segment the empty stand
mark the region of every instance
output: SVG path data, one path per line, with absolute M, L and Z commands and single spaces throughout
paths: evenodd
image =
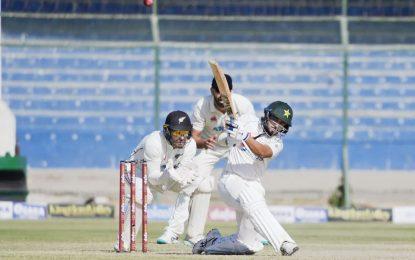
M 95 48 L 4 47 L 2 51 L 3 73 L 3 95 L 17 116 L 18 134 L 22 153 L 28 156 L 30 167 L 109 167 L 116 164 L 119 159 L 125 158 L 138 142 L 140 138 L 153 129 L 154 100 L 152 50 L 148 48 L 107 49 Z
M 215 58 L 234 79 L 234 91 L 247 97 L 252 101 L 258 116 L 262 115 L 264 107 L 274 100 L 286 100 L 294 109 L 293 127 L 285 139 L 284 151 L 278 160 L 271 161 L 271 168 L 299 169 L 304 168 L 339 169 L 341 164 L 341 151 L 344 132 L 343 108 L 348 107 L 348 133 L 350 169 L 370 169 L 377 170 L 394 169 L 413 170 L 415 149 L 415 50 L 376 50 L 352 48 L 348 55 L 348 104 L 343 104 L 343 59 L 340 22 L 341 0 L 327 0 L 271 1 L 266 0 L 214 1 L 191 0 L 159 1 L 158 32 L 153 31 L 150 16 L 151 8 L 144 8 L 141 1 L 131 0 L 59 0 L 4 0 L 2 4 L 2 69 L 2 98 L 8 102 L 17 117 L 18 135 L 22 153 L 27 156 L 31 167 L 115 167 L 119 159 L 124 159 L 142 137 L 154 129 L 155 111 L 159 111 L 159 126 L 170 111 L 179 109 L 190 113 L 197 98 L 208 95 L 212 76 L 206 60 Z M 415 44 L 414 23 L 411 19 L 396 21 L 363 20 L 359 16 L 413 16 L 415 8 L 411 0 L 349 0 L 348 15 L 349 40 L 351 44 Z M 159 90 L 155 85 L 155 54 L 160 56 L 159 69 Z M 158 50 L 153 47 L 158 35 L 162 44 Z M 58 19 L 49 14 L 69 14 Z M 303 44 L 304 48 L 291 48 L 291 44 Z M 239 48 L 239 42 L 251 44 Z M 211 46 L 205 43 L 228 44 Z M 160 100 L 157 106 L 156 97 L 158 93 Z M 267 44 L 264 48 L 256 43 Z M 247 19 L 257 16 L 262 19 Z

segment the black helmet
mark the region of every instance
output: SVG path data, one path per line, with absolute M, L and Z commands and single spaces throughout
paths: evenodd
M 189 117 L 185 112 L 177 110 L 170 113 L 168 115 L 163 126 L 163 131 L 164 135 L 168 141 L 172 144 L 171 136 L 171 132 L 173 131 L 182 130 L 189 131 L 188 139 L 189 138 L 191 137 L 192 126 L 191 121 Z
M 233 87 L 232 80 L 232 79 L 230 75 L 226 74 L 225 73 L 225 77 L 229 87 L 229 89 L 231 92 Z M 212 80 L 211 87 L 212 85 L 212 89 L 213 87 L 218 93 L 219 91 L 219 89 L 216 81 L 214 77 Z
M 281 101 L 276 101 L 265 107 L 264 112 L 263 123 L 265 127 L 267 120 L 271 119 L 274 121 L 278 121 L 278 120 L 282 121 L 285 125 L 286 130 L 281 133 L 285 133 L 288 132 L 289 126 L 290 128 L 292 124 L 293 112 L 292 108 L 286 103 Z M 267 130 L 266 126 L 265 129 Z

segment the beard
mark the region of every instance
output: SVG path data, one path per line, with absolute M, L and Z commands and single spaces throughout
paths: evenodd
M 173 143 L 173 148 L 178 149 L 179 149 L 183 148 L 186 144 L 186 140 L 182 141 L 178 141 L 180 140 L 176 141 Z

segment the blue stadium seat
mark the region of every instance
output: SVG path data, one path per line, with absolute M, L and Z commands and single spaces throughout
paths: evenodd
M 142 136 L 154 129 L 154 78 L 151 48 L 55 48 L 4 46 L 3 51 L 3 96 L 16 112 L 19 138 L 23 153 L 29 157 L 31 167 L 111 167 L 121 158 L 125 158 Z M 271 163 L 271 168 L 313 168 L 340 169 L 342 134 L 342 107 L 341 54 L 336 52 L 266 51 L 251 52 L 243 50 L 222 50 L 174 48 L 163 47 L 160 51 L 162 60 L 160 75 L 160 126 L 169 111 L 180 109 L 190 113 L 198 97 L 208 95 L 212 77 L 205 56 L 221 57 L 220 63 L 234 78 L 235 92 L 247 96 L 253 103 L 257 114 L 261 117 L 264 106 L 277 99 L 287 100 L 294 109 L 293 127 L 285 138 L 285 148 L 280 158 Z M 415 103 L 408 99 L 415 96 L 415 91 L 410 87 L 415 78 L 411 76 L 412 67 L 402 62 L 380 63 L 379 57 L 415 59 L 415 52 L 358 51 L 350 53 L 349 100 L 350 153 L 352 169 L 411 169 L 410 158 L 413 151 L 415 121 L 406 115 L 415 112 Z M 368 155 L 367 160 L 360 162 L 356 153 L 361 156 L 377 149 L 386 149 L 388 154 L 379 157 Z M 67 148 L 70 160 L 64 160 L 55 154 Z M 400 163 L 390 149 L 396 149 L 396 153 L 405 157 Z M 53 58 L 41 57 L 50 52 L 54 53 Z M 17 53 L 24 53 L 25 58 L 13 57 Z M 48 147 L 43 152 L 35 149 L 40 146 Z M 394 70 L 399 70 L 400 75 L 394 75 Z M 77 161 L 71 157 L 78 155 Z
M 284 145 L 284 150 L 280 154 L 277 160 L 271 160 L 269 166 L 271 168 L 291 169 L 295 168 L 306 169 L 312 168 L 323 169 L 339 169 L 341 161 L 341 142 L 331 142 L 324 140 L 321 141 L 287 140 Z M 297 165 L 297 161 L 301 161 L 301 165 Z
M 413 143 L 409 144 L 396 142 L 389 142 L 373 141 L 371 142 L 367 141 L 365 142 L 351 142 L 349 145 L 349 153 L 350 167 L 352 168 L 370 170 L 409 170 L 413 169 L 413 159 L 410 155 L 414 153 L 414 147 Z M 366 158 L 363 161 L 362 158 Z

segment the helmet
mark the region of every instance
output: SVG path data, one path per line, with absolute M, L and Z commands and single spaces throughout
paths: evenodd
M 293 112 L 292 108 L 286 103 L 281 101 L 275 101 L 266 107 L 264 110 L 263 125 L 264 129 L 266 130 L 268 134 L 270 134 L 267 126 L 267 121 L 270 119 L 277 122 L 279 121 L 284 123 L 284 128 L 286 129 L 282 131 L 283 134 L 287 133 L 289 128 L 292 124 Z
M 225 77 L 229 87 L 229 89 L 231 92 L 233 87 L 232 80 L 232 79 L 230 75 L 226 74 L 225 73 Z M 219 91 L 219 89 L 215 78 L 212 79 L 211 87 L 215 89 L 218 93 Z
M 172 134 L 171 136 L 172 131 L 176 131 L 180 130 L 189 131 L 189 135 L 187 136 L 188 140 L 191 136 L 192 126 L 189 116 L 185 112 L 177 110 L 170 113 L 168 115 L 163 126 L 163 133 L 166 139 L 173 145 L 172 142 Z

